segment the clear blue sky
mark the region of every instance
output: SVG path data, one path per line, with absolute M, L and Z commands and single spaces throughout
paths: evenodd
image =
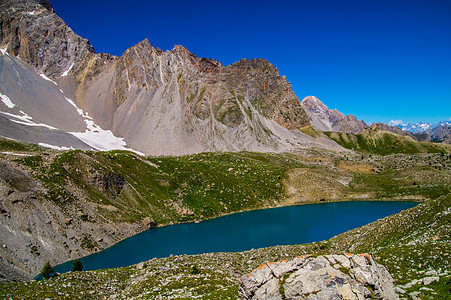
M 369 122 L 387 122 L 393 119 L 400 119 L 405 122 L 450 120 L 451 116 L 451 0 L 357 0 L 256 1 L 232 0 L 223 1 L 205 0 L 178 1 L 128 0 L 76 1 L 50 0 L 55 10 L 77 34 L 89 39 L 96 51 L 120 55 L 128 48 L 148 37 L 153 46 L 169 51 L 176 44 L 182 45 L 198 56 L 216 59 L 227 65 L 244 58 L 265 58 L 275 65 L 281 74 L 286 76 L 300 100 L 309 95 L 314 95 L 331 108 L 335 108 L 346 114 L 352 114 Z

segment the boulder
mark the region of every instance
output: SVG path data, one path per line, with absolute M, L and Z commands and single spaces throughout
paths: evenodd
M 239 282 L 239 295 L 240 299 L 344 299 L 354 300 L 369 299 L 399 299 L 394 289 L 392 277 L 382 265 L 377 264 L 371 255 L 367 254 L 352 255 L 352 254 L 345 255 L 307 256 L 301 256 L 294 259 L 263 264 L 249 274 L 242 276 Z
M 436 281 L 439 281 L 440 278 L 437 276 L 433 276 L 429 277 L 426 277 L 422 279 L 423 286 L 424 285 L 428 285 Z
M 157 223 L 152 219 L 154 218 L 149 217 L 145 217 L 143 220 L 144 225 L 148 228 L 151 229 L 157 227 Z

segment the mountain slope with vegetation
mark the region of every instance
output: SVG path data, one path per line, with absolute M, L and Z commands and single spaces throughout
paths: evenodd
M 147 39 L 130 48 L 120 57 L 97 53 L 87 40 L 75 34 L 55 13 L 47 0 L 5 0 L 0 3 L 0 136 L 0 154 L 0 298 L 178 298 L 235 299 L 238 294 L 238 278 L 264 263 L 309 254 L 315 255 L 371 252 L 378 263 L 386 265 L 398 285 L 398 292 L 410 299 L 431 297 L 439 299 L 450 297 L 451 145 L 422 142 L 384 130 L 384 124 L 374 124 L 369 129 L 364 122 L 329 109 L 316 98 L 308 96 L 302 105 L 285 77 L 265 59 L 244 59 L 227 67 L 213 59 L 197 57 L 181 45 L 165 52 L 153 47 Z M 195 222 L 242 211 L 281 206 L 351 200 L 417 201 L 421 205 L 318 243 L 258 249 L 239 253 L 220 253 L 162 258 L 123 268 L 85 272 L 73 272 L 43 281 L 12 282 L 31 280 L 47 262 L 54 265 L 95 253 L 149 228 L 184 222 Z M 126 144 L 151 156 L 146 157 L 136 152 L 124 151 Z M 123 149 L 98 153 L 92 149 Z M 47 147 L 24 143 L 19 140 L 42 144 Z
M 381 130 L 377 127 L 371 127 L 359 134 L 356 134 L 340 132 L 324 132 L 327 136 L 345 148 L 359 151 L 363 151 L 380 155 L 384 155 L 398 153 L 412 154 L 421 153 L 445 153 L 450 152 L 451 148 L 448 144 L 425 142 L 418 141 L 408 136 L 403 136 L 387 131 Z
M 300 255 L 312 254 L 316 256 L 325 254 L 364 253 L 370 252 L 379 264 L 385 265 L 394 278 L 397 292 L 406 299 L 448 299 L 451 294 L 451 265 L 449 233 L 451 229 L 451 196 L 447 195 L 422 203 L 415 207 L 321 242 L 303 245 L 281 246 L 253 250 L 237 253 L 219 253 L 188 256 L 184 255 L 152 260 L 128 267 L 95 271 L 66 273 L 47 281 L 36 281 L 24 283 L 9 283 L 0 285 L 0 295 L 5 296 L 9 294 L 19 298 L 72 298 L 80 296 L 84 298 L 123 297 L 146 299 L 170 298 L 177 299 L 195 298 L 210 299 L 236 299 L 238 295 L 238 280 L 241 275 L 247 274 L 262 264 L 267 262 L 294 258 Z
M 346 152 L 339 153 L 316 149 L 283 154 L 266 154 L 250 152 L 228 153 L 206 153 L 177 157 L 142 157 L 127 151 L 100 152 L 75 150 L 60 152 L 28 144 L 2 139 L 0 143 L 2 175 L 0 185 L 2 195 L 1 204 L 1 230 L 5 247 L 0 249 L 3 278 L 29 278 L 38 273 L 43 263 L 49 260 L 56 264 L 102 250 L 125 238 L 154 226 L 203 220 L 235 212 L 254 209 L 330 201 L 367 200 L 404 200 L 423 201 L 449 195 L 451 160 L 448 154 L 407 155 L 402 154 L 383 156 Z

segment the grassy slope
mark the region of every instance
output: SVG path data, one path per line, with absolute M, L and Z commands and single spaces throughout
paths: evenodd
M 402 136 L 386 131 L 375 131 L 371 129 L 367 129 L 362 134 L 356 134 L 337 132 L 324 132 L 327 136 L 342 146 L 348 149 L 353 149 L 359 151 L 363 151 L 380 155 L 386 155 L 396 153 L 412 154 L 421 153 L 445 153 L 451 151 L 451 145 L 445 144 L 426 142 L 421 142 L 414 140 L 410 137 Z
M 81 196 L 96 205 L 98 214 L 107 219 L 119 222 L 137 222 L 149 217 L 161 225 L 207 219 L 234 212 L 282 205 L 306 203 L 286 201 L 287 183 L 297 178 L 297 193 L 302 194 L 300 186 L 307 184 L 320 194 L 322 190 L 332 188 L 339 198 L 321 195 L 316 199 L 306 192 L 305 197 L 309 202 L 360 199 L 361 194 L 366 196 L 362 199 L 391 199 L 406 196 L 412 199 L 436 198 L 449 192 L 451 160 L 448 156 L 437 154 L 425 158 L 421 156 L 404 156 L 400 158 L 362 157 L 346 157 L 328 152 L 321 152 L 312 159 L 298 154 L 271 154 L 244 152 L 238 153 L 206 153 L 177 157 L 156 157 L 144 158 L 126 151 L 96 152 L 70 151 L 54 153 L 20 143 L 8 142 L 8 149 L 25 149 L 33 156 L 16 158 L 15 162 L 31 169 L 34 177 L 40 180 L 48 189 L 47 198 L 62 208 L 77 204 Z M 316 180 L 308 181 L 291 170 L 305 169 L 309 177 L 316 176 Z M 390 160 L 407 161 L 402 165 L 390 166 Z M 349 183 L 345 186 L 338 180 L 342 177 L 349 178 Z M 362 171 L 355 166 L 366 168 L 369 172 Z M 115 180 L 123 183 L 115 186 Z M 377 173 L 371 170 L 382 169 Z
M 451 159 L 448 154 L 371 156 L 367 154 L 352 157 L 320 152 L 313 155 L 242 153 L 210 153 L 171 158 L 142 158 L 127 152 L 116 151 L 104 153 L 73 151 L 56 154 L 45 149 L 9 141 L 2 141 L 0 151 L 24 151 L 30 153 L 31 157 L 17 158 L 17 162 L 34 170 L 34 176 L 41 179 L 50 190 L 49 199 L 62 206 L 69 205 L 79 197 L 81 191 L 94 202 L 114 206 L 117 210 L 100 210 L 99 214 L 111 219 L 135 221 L 149 215 L 161 224 L 209 218 L 233 211 L 271 206 L 283 202 L 285 192 L 283 187 L 292 169 L 308 169 L 310 174 L 332 177 L 344 176 L 351 179 L 344 191 L 348 195 L 362 193 L 390 199 L 404 195 L 419 195 L 430 200 L 408 211 L 343 234 L 324 242 L 306 245 L 275 247 L 238 253 L 209 254 L 194 256 L 184 256 L 153 260 L 140 270 L 135 267 L 67 274 L 47 282 L 13 283 L 0 285 L 0 296 L 11 294 L 26 298 L 44 297 L 71 299 L 76 296 L 90 297 L 86 293 L 96 290 L 106 295 L 123 294 L 148 298 L 188 295 L 214 299 L 237 296 L 237 278 L 263 263 L 310 253 L 373 252 L 379 262 L 387 266 L 400 285 L 423 276 L 429 265 L 436 269 L 448 269 L 450 248 L 449 237 L 450 181 Z M 118 194 L 92 180 L 110 174 L 121 175 L 127 183 Z M 436 292 L 446 295 L 450 275 L 442 277 L 440 282 L 430 285 Z M 175 206 L 188 208 L 194 215 L 180 214 Z M 193 265 L 201 270 L 200 275 L 193 271 Z M 414 286 L 408 291 L 419 290 L 420 286 Z M 371 172 L 372 168 L 379 168 L 382 172 Z M 433 292 L 421 291 L 426 294 Z
M 212 218 L 227 213 L 276 205 L 284 195 L 282 182 L 286 177 L 286 171 L 294 166 L 302 166 L 296 160 L 287 156 L 255 153 L 209 153 L 177 157 L 144 158 L 124 151 L 98 152 L 66 151 L 46 161 L 46 155 L 37 153 L 33 156 L 15 159 L 16 162 L 32 169 L 35 177 L 42 181 L 49 190 L 48 199 L 63 207 L 77 201 L 77 197 L 85 197 L 94 203 L 100 204 L 98 213 L 109 219 L 130 222 L 139 221 L 146 217 L 151 217 L 159 224 L 167 224 Z M 110 182 L 116 179 L 125 180 L 123 187 L 116 187 Z M 103 211 L 101 207 L 109 207 Z
M 451 229 L 451 196 L 447 195 L 434 200 L 429 200 L 411 209 L 339 235 L 326 241 L 304 245 L 282 246 L 253 250 L 240 253 L 224 253 L 189 256 L 178 256 L 148 261 L 140 266 L 84 272 L 68 273 L 48 281 L 21 283 L 10 283 L 0 286 L 0 295 L 4 296 L 9 293 L 21 298 L 31 299 L 34 297 L 65 298 L 69 299 L 81 295 L 89 299 L 89 292 L 97 291 L 92 297 L 119 295 L 147 299 L 170 298 L 187 299 L 200 296 L 204 299 L 235 299 L 238 291 L 237 281 L 240 275 L 246 274 L 264 262 L 294 257 L 298 255 L 307 254 L 343 253 L 352 252 L 357 253 L 372 252 L 378 262 L 386 266 L 395 279 L 395 284 L 405 284 L 413 280 L 427 277 L 426 272 L 432 269 L 441 272 L 448 271 L 448 275 L 441 275 L 439 281 L 427 286 L 430 290 L 420 290 L 424 285 L 418 284 L 407 289 L 407 293 L 420 292 L 421 299 L 427 299 L 431 296 L 435 299 L 449 299 L 451 290 L 450 283 L 451 247 L 449 236 Z

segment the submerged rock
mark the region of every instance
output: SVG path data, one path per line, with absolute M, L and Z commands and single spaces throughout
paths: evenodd
M 310 256 L 301 256 L 294 259 L 263 264 L 249 274 L 242 276 L 239 282 L 239 299 L 358 299 L 399 299 L 395 292 L 391 275 L 383 266 L 376 263 L 370 254 L 362 254 L 356 255 L 348 254 L 346 255 L 328 255 L 316 257 Z

